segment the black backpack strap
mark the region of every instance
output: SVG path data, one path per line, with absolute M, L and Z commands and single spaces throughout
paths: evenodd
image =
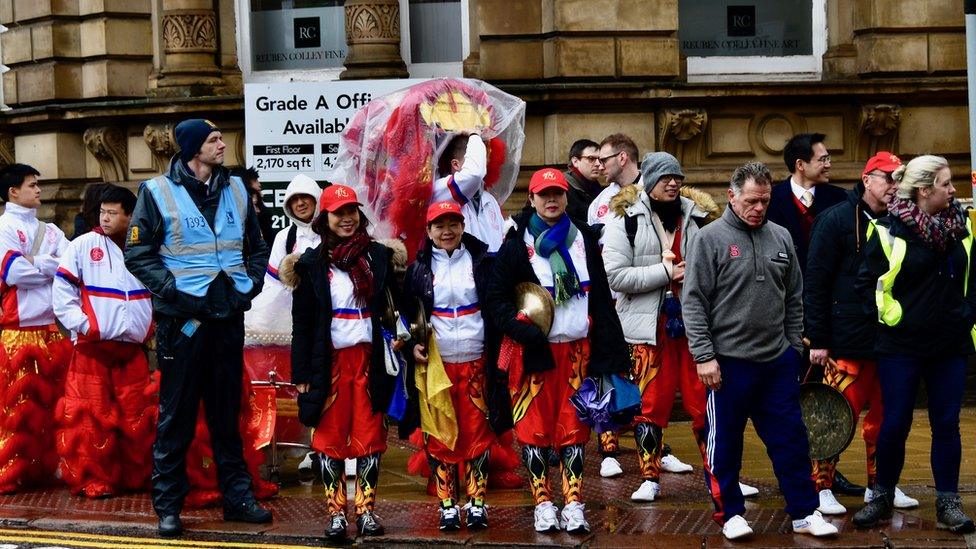
M 297 225 L 293 224 L 289 227 L 286 239 L 286 253 L 291 254 L 294 250 L 297 238 Z
M 635 240 L 638 226 L 637 221 L 637 216 L 632 216 L 624 215 L 625 231 L 630 245 L 632 249 L 635 244 Z

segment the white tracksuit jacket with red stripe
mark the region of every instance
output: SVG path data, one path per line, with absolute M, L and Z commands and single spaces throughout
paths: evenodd
M 60 258 L 68 247 L 68 241 L 61 230 L 53 224 L 47 224 L 42 243 L 32 262 L 28 257 L 33 248 L 40 221 L 36 218 L 36 209 L 26 208 L 8 201 L 0 221 L 0 246 L 3 256 L 0 266 L 0 291 L 2 295 L 2 315 L 0 323 L 4 329 L 27 328 L 54 325 L 55 319 L 52 304 L 52 284 Z
M 150 291 L 126 269 L 123 258 L 123 252 L 115 242 L 98 231 L 92 231 L 77 238 L 69 244 L 61 260 L 53 286 L 54 311 L 64 327 L 72 331 L 79 341 L 99 341 L 108 340 L 143 344 L 150 337 L 152 326 L 152 308 Z

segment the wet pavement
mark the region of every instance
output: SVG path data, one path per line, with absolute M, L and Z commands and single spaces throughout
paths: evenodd
M 582 536 L 536 534 L 532 529 L 532 506 L 527 489 L 489 491 L 491 529 L 481 532 L 440 533 L 437 529 L 436 503 L 426 495 L 426 479 L 406 475 L 406 460 L 416 448 L 390 435 L 390 448 L 383 459 L 377 511 L 389 533 L 384 537 L 358 540 L 358 545 L 384 547 L 457 546 L 464 545 L 506 547 L 554 546 L 575 547 L 725 547 L 967 547 L 964 537 L 935 530 L 934 494 L 928 460 L 930 439 L 925 412 L 918 412 L 909 444 L 901 488 L 921 502 L 919 509 L 897 514 L 891 522 L 876 530 L 857 530 L 848 519 L 862 504 L 858 498 L 839 497 L 850 511 L 847 516 L 828 519 L 841 529 L 841 535 L 829 540 L 792 535 L 766 454 L 752 429 L 748 428 L 742 479 L 760 489 L 759 497 L 748 500 L 746 516 L 757 534 L 747 542 L 727 543 L 711 517 L 711 507 L 698 465 L 692 474 L 664 474 L 661 497 L 652 504 L 633 504 L 628 496 L 639 484 L 633 439 L 627 434 L 621 439 L 623 477 L 603 480 L 598 473 L 600 459 L 592 442 L 588 448 L 584 493 L 593 534 Z M 160 548 L 155 536 L 155 520 L 147 494 L 136 494 L 100 500 L 73 497 L 64 489 L 52 489 L 0 497 L 0 527 L 0 543 L 6 543 L 5 531 L 81 532 L 133 536 Z M 278 497 L 266 502 L 276 515 L 273 525 L 245 525 L 222 522 L 219 509 L 187 510 L 183 515 L 190 542 L 180 546 L 213 546 L 218 539 L 223 547 L 252 544 L 321 546 L 326 513 L 320 485 L 302 486 L 293 481 L 293 461 L 282 471 L 286 486 Z M 976 408 L 962 412 L 963 463 L 960 481 L 965 506 L 974 514 L 976 508 Z M 694 466 L 698 453 L 687 422 L 676 422 L 667 430 L 666 439 L 677 456 Z M 863 443 L 858 437 L 842 457 L 840 468 L 851 481 L 865 482 Z M 126 546 L 135 544 L 121 541 L 99 546 Z M 969 537 L 970 544 L 976 547 L 976 537 Z

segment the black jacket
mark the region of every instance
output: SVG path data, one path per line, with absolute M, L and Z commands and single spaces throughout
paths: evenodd
M 864 189 L 860 182 L 848 194 L 846 201 L 830 208 L 818 216 L 814 222 L 804 278 L 805 333 L 813 349 L 829 349 L 831 357 L 859 360 L 873 360 L 878 317 L 865 310 L 863 300 L 855 290 L 857 277 L 864 260 L 866 233 L 871 219 L 876 217 L 862 201 Z
M 568 202 L 566 212 L 577 226 L 588 225 L 588 209 L 593 201 L 603 189 L 598 182 L 588 181 L 581 177 L 571 169 L 563 172 L 569 186 L 567 193 Z
M 526 372 L 548 371 L 556 366 L 546 335 L 537 327 L 517 320 L 515 286 L 522 282 L 540 283 L 530 264 L 524 238 L 533 209 L 527 208 L 513 217 L 517 226 L 509 230 L 498 254 L 487 297 L 487 305 L 492 319 L 503 333 L 524 346 L 524 368 Z M 630 363 L 628 348 L 614 307 L 600 250 L 598 229 L 574 223 L 583 236 L 591 285 L 588 302 L 589 303 L 591 355 L 586 371 L 589 376 L 629 371 Z
M 299 280 L 293 295 L 293 324 L 291 358 L 292 364 L 292 382 L 296 384 L 310 384 L 310 390 L 298 396 L 299 418 L 306 426 L 317 426 L 325 401 L 331 391 L 333 347 L 331 337 L 332 307 L 329 272 L 326 262 L 319 259 L 321 245 L 305 251 L 294 267 Z M 387 413 L 397 378 L 386 373 L 381 317 L 386 308 L 386 290 L 394 296 L 399 295 L 393 271 L 391 250 L 380 243 L 370 242 L 368 250 L 368 262 L 374 278 L 374 293 L 369 305 L 373 333 L 369 386 L 373 412 Z
M 126 268 L 150 290 L 155 313 L 182 318 L 224 318 L 250 309 L 250 300 L 262 290 L 270 249 L 262 237 L 257 218 L 252 208 L 248 207 L 244 231 L 243 254 L 248 276 L 253 281 L 253 289 L 246 295 L 239 293 L 225 274 L 221 273 L 211 282 L 205 298 L 201 299 L 177 290 L 173 274 L 164 266 L 159 250 L 164 238 L 164 220 L 144 183 L 139 190 L 137 202 L 130 222 L 124 257 Z M 184 186 L 212 229 L 222 189 L 229 184 L 229 171 L 222 167 L 213 170 L 214 192 L 209 193 L 206 185 L 198 180 L 178 156 L 174 156 L 167 175 L 174 184 Z
M 806 268 L 809 244 L 802 229 L 801 215 L 795 204 L 789 176 L 785 181 L 773 186 L 767 216 L 767 220 L 785 227 L 791 235 L 797 255 L 801 270 Z M 813 203 L 810 210 L 814 218 L 834 205 L 846 201 L 848 193 L 843 188 L 828 184 L 821 184 L 816 186 Z
M 903 238 L 907 241 L 906 255 L 892 290 L 892 296 L 902 305 L 902 319 L 896 326 L 890 327 L 879 323 L 875 350 L 877 354 L 893 354 L 924 358 L 973 354 L 973 346 L 970 331 L 976 321 L 976 276 L 971 263 L 968 296 L 964 297 L 963 288 L 966 269 L 966 253 L 961 243 L 957 241 L 945 252 L 938 252 L 928 246 L 909 228 L 899 220 L 889 216 L 878 221 L 878 224 L 889 227 L 892 235 Z M 865 259 L 859 273 L 856 287 L 872 317 L 876 319 L 875 291 L 877 279 L 890 268 L 876 232 L 868 241 L 865 248 Z
M 484 335 L 486 398 L 489 409 L 489 421 L 494 431 L 500 434 L 512 427 L 512 422 L 508 389 L 496 368 L 501 334 L 490 318 L 490 314 L 485 305 L 488 301 L 487 292 L 494 265 L 494 258 L 488 254 L 488 245 L 466 232 L 462 238 L 463 245 L 472 257 L 475 283 L 484 323 Z M 433 304 L 432 242 L 427 238 L 413 263 L 407 269 L 404 279 L 403 297 L 401 310 L 406 320 L 412 321 L 417 313 L 417 299 L 422 302 L 429 322 Z M 411 431 L 419 426 L 419 412 L 416 385 L 408 381 L 408 392 L 411 399 L 410 415 L 401 422 L 401 431 Z M 408 380 L 414 380 L 413 347 L 418 344 L 428 344 L 411 338 L 405 347 L 404 355 L 409 365 Z

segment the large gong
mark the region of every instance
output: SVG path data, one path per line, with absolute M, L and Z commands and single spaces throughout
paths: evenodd
M 830 386 L 820 383 L 802 383 L 800 389 L 800 403 L 803 420 L 806 426 L 809 442 L 809 457 L 813 460 L 829 459 L 843 452 L 852 441 L 855 433 L 857 421 L 852 408 L 841 392 Z

